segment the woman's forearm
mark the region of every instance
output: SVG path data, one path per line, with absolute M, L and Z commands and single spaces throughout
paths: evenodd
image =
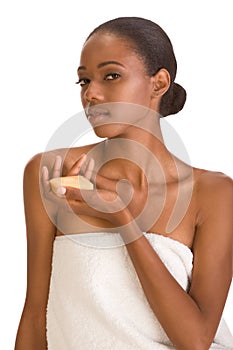
M 15 346 L 15 350 L 47 350 L 46 332 L 45 319 L 42 315 L 42 317 L 32 317 L 29 315 L 25 315 L 23 314 L 20 322 L 16 338 Z
M 144 235 L 141 233 L 135 223 L 121 230 L 121 235 L 126 244 L 127 249 L 138 276 L 147 299 L 154 313 L 172 342 L 179 350 L 196 349 L 200 350 L 205 349 L 209 349 L 209 346 L 212 341 L 207 329 L 204 315 L 197 304 L 192 298 L 177 282 L 167 269 Z M 131 240 L 127 239 L 130 235 Z M 135 240 L 131 239 L 135 236 Z

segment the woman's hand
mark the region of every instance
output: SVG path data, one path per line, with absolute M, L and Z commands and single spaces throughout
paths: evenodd
M 44 167 L 42 170 L 42 177 L 43 191 L 44 195 L 48 200 L 52 201 L 55 205 L 68 211 L 72 210 L 76 215 L 86 215 L 104 219 L 116 226 L 121 226 L 127 224 L 133 220 L 133 218 L 127 207 L 132 197 L 133 192 L 132 187 L 128 180 L 111 180 L 94 172 L 94 160 L 91 158 L 86 162 L 87 155 L 83 154 L 75 163 L 67 175 L 68 176 L 81 175 L 93 182 L 95 189 L 93 190 L 88 190 L 78 189 L 71 187 L 59 187 L 57 191 L 57 197 L 52 191 L 49 181 L 50 179 L 48 169 Z M 52 170 L 52 178 L 61 176 L 61 167 L 62 161 L 60 157 L 57 156 Z
M 56 218 L 58 210 L 60 211 L 63 210 L 68 212 L 72 211 L 66 200 L 64 200 L 64 189 L 58 188 L 56 195 L 52 189 L 50 184 L 50 180 L 54 178 L 61 177 L 62 175 L 62 158 L 59 154 L 58 156 L 56 156 L 51 170 L 49 171 L 47 167 L 43 165 L 41 172 L 41 184 L 40 189 L 44 205 L 47 212 L 52 221 Z M 82 154 L 79 158 L 76 163 L 77 167 L 77 172 L 78 172 L 86 159 L 86 155 Z
M 133 218 L 128 209 L 127 206 L 131 199 L 133 194 L 132 187 L 128 180 L 123 179 L 121 180 L 115 180 L 107 178 L 95 172 L 94 169 L 95 164 L 94 159 L 90 158 L 87 164 L 82 163 L 80 167 L 80 160 L 77 161 L 69 172 L 69 176 L 80 174 L 90 180 L 94 184 L 95 190 L 85 190 L 68 187 L 60 189 L 60 193 L 64 193 L 69 205 L 76 214 L 80 214 L 92 216 L 105 219 L 116 226 L 121 226 L 130 222 Z

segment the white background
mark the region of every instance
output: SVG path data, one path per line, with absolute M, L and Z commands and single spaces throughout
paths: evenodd
M 0 348 L 6 350 L 13 349 L 16 332 L 24 301 L 26 282 L 26 245 L 22 189 L 23 172 L 26 162 L 35 154 L 44 150 L 49 139 L 57 128 L 66 120 L 82 109 L 79 99 L 79 87 L 73 83 L 76 81 L 76 69 L 79 63 L 79 54 L 85 38 L 94 27 L 104 21 L 120 16 L 139 16 L 151 19 L 163 27 L 173 43 L 178 63 L 177 81 L 187 89 L 188 97 L 184 110 L 176 116 L 171 116 L 167 119 L 178 132 L 186 146 L 193 166 L 214 170 L 219 170 L 231 176 L 233 175 L 231 126 L 233 97 L 232 93 L 233 69 L 232 35 L 233 29 L 231 1 L 199 1 L 159 0 L 135 2 L 115 1 L 42 0 L 38 1 L 27 0 L 15 1 L 8 0 L 0 5 L 1 62 L 0 66 L 1 164 L 1 189 L 2 205 L 1 213 L 2 235 L 0 249 L 1 286 L 0 313 Z M 233 292 L 231 288 L 224 314 L 230 328 L 233 332 Z

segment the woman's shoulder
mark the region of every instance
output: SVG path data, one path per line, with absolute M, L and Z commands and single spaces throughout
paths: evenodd
M 225 187 L 231 189 L 233 185 L 233 179 L 228 175 L 224 173 L 219 171 L 215 171 L 197 168 L 193 168 L 194 170 L 195 184 L 198 188 L 203 189 L 208 189 L 213 188 L 217 189 L 219 187 L 223 188 Z
M 196 197 L 198 202 L 201 206 L 208 207 L 212 207 L 218 204 L 227 205 L 233 205 L 233 179 L 228 175 L 222 172 L 195 168 L 194 170 L 195 186 Z
M 30 172 L 34 170 L 39 171 L 44 166 L 46 166 L 49 170 L 53 167 L 56 157 L 61 157 L 62 162 L 62 166 L 64 175 L 66 175 L 66 173 L 83 153 L 87 153 L 97 144 L 89 144 L 84 146 L 67 148 L 55 149 L 44 152 L 41 152 L 34 155 L 29 159 L 25 166 L 25 171 L 30 171 Z

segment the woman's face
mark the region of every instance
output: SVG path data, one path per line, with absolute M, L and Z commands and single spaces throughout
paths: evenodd
M 101 109 L 100 104 L 110 104 L 116 102 L 123 102 L 138 105 L 152 109 L 156 109 L 153 104 L 152 93 L 153 87 L 152 78 L 147 75 L 145 67 L 142 61 L 125 40 L 111 34 L 97 33 L 88 39 L 83 48 L 80 60 L 80 65 L 78 69 L 79 83 L 81 87 L 81 101 L 90 122 L 93 126 L 97 126 L 97 123 L 103 120 L 106 115 L 104 107 Z M 91 114 L 91 110 L 96 111 Z

